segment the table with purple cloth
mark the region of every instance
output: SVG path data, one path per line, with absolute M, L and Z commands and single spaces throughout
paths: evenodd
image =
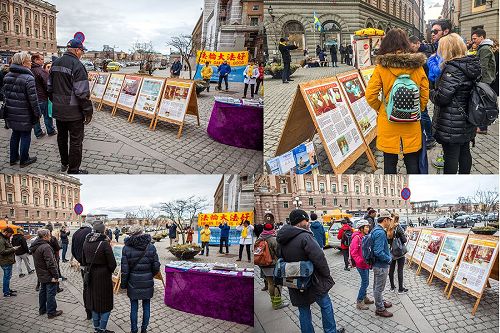
M 215 101 L 207 129 L 208 135 L 213 139 L 221 143 L 237 147 L 263 151 L 263 107 L 231 104 Z
M 169 267 L 165 267 L 165 294 L 164 301 L 167 306 L 181 311 L 213 318 L 236 322 L 250 326 L 254 326 L 254 292 L 253 287 L 254 281 L 253 277 L 244 277 L 240 271 L 237 276 L 235 276 L 191 270 L 186 271 Z

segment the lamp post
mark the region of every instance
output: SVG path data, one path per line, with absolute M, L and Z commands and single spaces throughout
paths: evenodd
M 271 18 L 271 23 L 270 27 L 272 27 L 272 36 L 274 40 L 275 48 L 274 55 L 276 55 L 277 54 L 278 46 L 277 38 L 276 29 L 274 25 L 275 19 L 275 15 L 273 15 L 273 11 L 274 11 L 271 5 L 270 4 L 267 10 Z
M 302 201 L 300 201 L 300 199 L 297 195 L 297 198 L 296 196 L 293 202 L 295 206 L 296 209 L 300 208 L 302 205 Z

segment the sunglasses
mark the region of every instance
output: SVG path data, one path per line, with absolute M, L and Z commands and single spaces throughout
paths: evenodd
M 431 30 L 431 34 L 437 34 L 443 30 Z

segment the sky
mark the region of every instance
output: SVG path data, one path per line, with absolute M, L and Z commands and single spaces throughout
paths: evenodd
M 90 0 L 77 1 L 59 0 L 49 0 L 50 3 L 54 4 L 59 12 L 57 16 L 57 39 L 58 45 L 64 45 L 79 31 L 83 32 L 87 38 L 84 44 L 89 50 L 102 50 L 102 45 L 116 46 L 115 50 L 129 52 L 134 42 L 153 42 L 154 49 L 164 54 L 169 52 L 169 47 L 165 44 L 171 37 L 181 34 L 191 34 L 194 27 L 202 12 L 204 0 L 184 0 L 180 2 L 160 0 L 143 0 L 139 1 L 121 0 L 108 0 L 104 1 Z
M 444 0 L 424 0 L 424 5 L 425 13 L 424 18 L 427 22 L 430 19 L 436 19 L 440 16 L 443 4 L 444 4 Z
M 499 179 L 498 175 L 440 175 L 426 176 L 410 175 L 409 183 L 409 187 L 411 191 L 411 196 L 410 201 L 417 201 L 438 200 L 440 204 L 451 203 L 457 203 L 460 196 L 464 197 L 473 196 L 478 189 L 485 190 L 498 190 Z
M 82 184 L 81 189 L 81 203 L 84 208 L 83 214 L 108 214 L 108 218 L 124 217 L 127 211 L 135 212 L 140 208 L 152 208 L 159 207 L 160 203 L 172 200 L 186 198 L 193 195 L 207 198 L 208 202 L 207 212 L 213 212 L 213 196 L 222 176 L 218 175 L 82 175 L 77 176 Z

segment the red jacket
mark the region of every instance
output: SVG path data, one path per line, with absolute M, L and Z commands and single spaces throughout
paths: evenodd
M 340 240 L 342 240 L 342 237 L 345 230 L 351 230 L 352 232 L 352 228 L 347 224 L 343 224 L 341 229 L 339 231 L 337 237 Z M 347 249 L 350 248 L 346 246 L 341 243 L 341 249 Z
M 258 68 L 259 70 L 259 74 L 258 78 L 260 79 L 264 79 L 264 67 L 259 66 Z
M 362 255 L 362 242 L 363 234 L 359 231 L 357 231 L 353 233 L 350 248 L 350 254 L 355 263 L 355 266 L 360 269 L 370 269 L 370 267 L 365 261 Z

